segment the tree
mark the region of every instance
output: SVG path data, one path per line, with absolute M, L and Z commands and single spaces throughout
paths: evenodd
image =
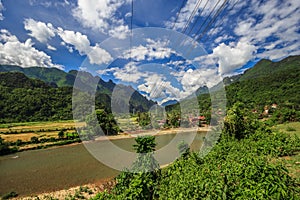
M 36 136 L 32 136 L 34 137 L 31 137 L 31 143 L 35 143 L 35 144 L 39 142 L 39 140 Z
M 153 155 L 154 150 L 156 145 L 154 136 L 146 136 L 142 137 L 137 137 L 135 141 L 138 143 L 133 146 L 137 153 L 139 153 L 137 158 L 135 162 L 133 163 L 132 168 L 132 172 L 128 171 L 124 171 L 116 178 L 117 182 L 113 192 L 117 195 L 116 199 L 155 199 L 155 188 L 161 173 L 160 168 L 158 163 L 155 159 Z
M 93 136 L 91 137 L 98 135 L 98 136 L 103 134 L 108 135 L 114 135 L 118 134 L 119 131 L 120 133 L 120 129 L 117 124 L 117 123 L 114 118 L 114 116 L 103 109 L 100 109 L 95 112 L 87 116 L 86 121 L 88 129 L 88 137 Z M 101 127 L 102 131 L 100 129 Z
M 65 135 L 63 130 L 60 130 L 58 134 L 59 139 L 63 139 Z

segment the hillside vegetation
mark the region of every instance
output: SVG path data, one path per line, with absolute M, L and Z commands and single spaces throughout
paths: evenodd
M 85 103 L 91 103 L 88 105 L 82 105 L 81 107 L 82 113 L 87 112 L 87 107 L 95 104 L 97 110 L 98 109 L 105 109 L 110 113 L 111 105 L 111 95 L 116 84 L 111 81 L 105 82 L 98 77 L 95 77 L 86 72 L 80 72 L 84 74 L 78 82 L 86 86 L 87 90 L 85 91 L 80 91 L 76 88 L 73 87 L 74 81 L 78 72 L 74 70 L 67 73 L 57 69 L 46 69 L 37 67 L 27 68 L 23 68 L 15 66 L 0 66 L 0 95 L 1 99 L 0 106 L 0 123 L 35 121 L 69 120 L 73 118 L 72 109 L 72 98 L 73 92 L 80 95 L 75 97 L 85 99 Z M 156 103 L 150 101 L 133 89 L 127 86 L 119 86 L 124 88 L 124 94 L 120 93 L 117 99 L 123 104 L 127 104 L 122 95 L 126 95 L 126 91 L 132 91 L 133 94 L 129 102 L 129 106 L 131 113 L 133 110 L 143 112 L 149 110 L 150 107 Z M 90 86 L 87 83 L 90 82 L 97 82 L 97 88 L 95 96 L 95 103 L 93 101 L 93 96 L 87 92 L 92 90 Z

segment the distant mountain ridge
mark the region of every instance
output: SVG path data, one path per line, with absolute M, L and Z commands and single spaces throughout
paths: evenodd
M 225 89 L 228 108 L 238 101 L 242 102 L 251 109 L 256 109 L 263 110 L 265 105 L 277 104 L 284 107 L 290 105 L 296 110 L 300 110 L 300 56 L 290 56 L 278 62 L 273 62 L 269 60 L 263 59 L 254 66 L 243 73 L 230 77 L 225 77 L 222 82 L 213 87 L 209 91 L 204 88 L 198 88 L 198 99 L 200 111 L 202 113 L 208 113 L 210 109 L 210 96 L 209 92 L 217 92 L 222 90 L 218 90 L 225 85 Z M 168 106 L 169 110 L 173 108 L 178 108 L 179 104 L 183 103 L 187 107 L 193 107 L 193 105 L 189 105 L 188 99 L 185 99 L 176 104 Z
M 72 99 L 73 85 L 78 71 L 74 70 L 69 71 L 68 73 L 55 68 L 47 68 L 35 67 L 23 68 L 18 66 L 0 65 L 0 91 L 5 94 L 1 96 L 0 112 L 4 112 L 5 114 L 0 115 L 0 122 L 32 121 L 41 120 L 49 120 L 72 119 Z M 95 100 L 96 108 L 104 108 L 110 110 L 111 108 L 111 96 L 116 84 L 110 80 L 107 83 L 100 78 L 89 73 L 80 71 L 81 75 L 76 81 L 79 81 L 79 84 L 86 86 L 87 90 L 85 90 L 94 92 L 90 84 L 95 83 L 97 87 L 95 95 Z M 129 101 L 129 112 L 141 112 L 148 111 L 155 103 L 134 90 L 131 97 Z M 64 111 L 57 107 L 56 104 L 47 93 L 55 97 L 56 101 L 64 101 Z M 124 91 L 134 89 L 129 86 L 123 86 Z M 41 107 L 44 110 L 48 110 L 46 113 L 42 114 L 38 112 Z M 123 98 L 119 98 L 120 104 L 128 104 L 128 102 L 122 102 Z M 22 113 L 18 119 L 13 117 L 19 113 Z M 25 103 L 21 97 L 22 96 L 30 102 Z M 18 107 L 18 112 L 14 112 L 15 109 L 11 105 Z M 45 99 L 40 99 L 42 95 Z M 48 98 L 48 102 L 44 100 Z M 29 108 L 30 106 L 34 109 Z M 66 112 L 67 114 L 61 113 Z M 121 93 L 117 95 L 122 95 Z M 22 103 L 23 105 L 18 105 Z
M 178 102 L 177 100 L 169 100 L 165 102 L 160 105 L 163 106 L 163 107 L 175 104 L 179 103 Z

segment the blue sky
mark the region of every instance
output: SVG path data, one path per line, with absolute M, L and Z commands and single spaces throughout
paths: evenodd
M 242 72 L 253 65 L 262 58 L 270 59 L 276 61 L 291 55 L 300 55 L 300 1 L 294 0 L 270 0 L 266 1 L 256 0 L 243 1 L 239 0 L 183 0 L 133 0 L 133 16 L 131 12 L 132 0 L 23 0 L 0 0 L 0 64 L 17 65 L 24 67 L 36 66 L 43 67 L 55 67 L 68 71 L 72 69 L 86 70 L 99 75 L 105 80 L 112 79 L 116 82 L 131 85 L 147 96 L 161 102 L 173 99 L 181 99 L 190 95 L 199 87 L 203 85 L 214 86 L 222 77 Z M 131 19 L 133 33 L 131 37 Z

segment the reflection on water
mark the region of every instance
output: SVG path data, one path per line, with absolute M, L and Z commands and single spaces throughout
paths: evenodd
M 48 191 L 52 191 L 70 188 L 70 187 L 94 182 L 104 178 L 116 176 L 119 172 L 119 171 L 110 168 L 95 159 L 85 148 L 81 143 L 77 145 L 40 150 L 20 152 L 16 154 L 4 156 L 0 156 L 0 196 L 9 192 L 14 191 L 21 195 L 26 195 L 35 194 Z M 113 140 L 112 142 L 120 148 L 125 150 L 134 152 L 132 145 L 135 143 L 133 138 L 127 139 Z M 161 149 L 171 141 L 175 136 L 173 133 L 168 135 L 164 135 L 156 136 L 157 148 L 155 149 Z M 191 145 L 191 150 L 199 150 L 201 146 L 204 134 L 198 133 Z M 171 148 L 178 156 L 177 149 L 177 145 L 173 145 Z M 97 141 L 98 145 L 109 141 Z M 111 152 L 103 150 L 103 153 L 110 155 Z

